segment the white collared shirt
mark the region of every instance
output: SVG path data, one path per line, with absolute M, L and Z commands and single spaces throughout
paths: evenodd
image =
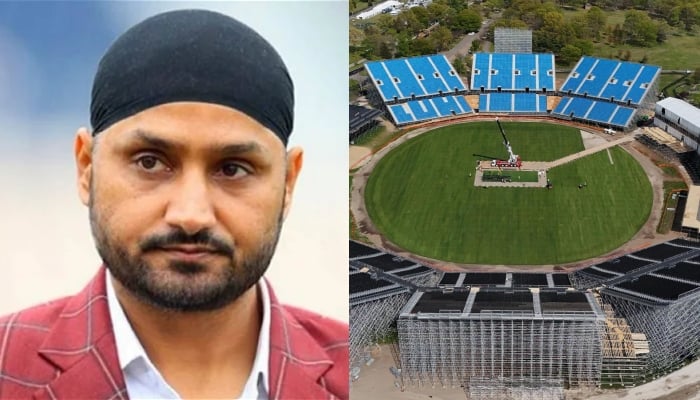
M 181 399 L 179 395 L 165 380 L 149 358 L 133 330 L 116 296 L 109 271 L 106 275 L 106 283 L 109 313 L 112 321 L 118 357 L 121 369 L 123 373 L 127 392 L 131 399 Z M 257 285 L 262 301 L 263 315 L 255 359 L 240 399 L 268 400 L 268 384 L 270 325 L 270 300 L 268 290 L 265 283 L 260 281 Z

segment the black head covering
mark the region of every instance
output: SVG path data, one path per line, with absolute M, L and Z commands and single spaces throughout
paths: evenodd
M 267 41 L 251 28 L 228 16 L 206 10 L 178 10 L 153 16 L 134 26 L 116 40 L 100 61 L 92 87 L 91 120 L 94 136 L 113 124 L 146 109 L 169 102 L 195 101 L 219 104 L 236 109 L 252 117 L 279 137 L 285 145 L 293 127 L 294 88 L 287 69 L 279 55 Z

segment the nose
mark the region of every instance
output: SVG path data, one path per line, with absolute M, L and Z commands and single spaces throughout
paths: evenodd
M 189 234 L 194 234 L 203 230 L 214 227 L 216 219 L 209 186 L 208 186 L 205 174 L 199 173 L 193 171 L 182 175 L 171 188 L 170 193 L 170 197 L 165 216 L 165 222 L 171 226 L 180 228 Z

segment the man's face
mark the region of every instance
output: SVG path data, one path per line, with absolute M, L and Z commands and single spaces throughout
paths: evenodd
M 230 303 L 257 282 L 266 270 L 272 257 L 301 163 L 301 151 L 295 148 L 287 154 L 281 141 L 265 127 L 243 113 L 218 105 L 182 101 L 153 107 L 117 123 L 98 135 L 96 141 L 85 131 L 79 131 L 76 146 L 81 199 L 89 205 L 91 225 L 98 251 L 115 279 L 142 301 L 161 308 L 184 311 L 214 310 Z

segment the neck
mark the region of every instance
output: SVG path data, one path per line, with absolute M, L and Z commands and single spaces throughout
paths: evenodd
M 205 377 L 218 371 L 233 371 L 245 378 L 253 366 L 262 319 L 262 303 L 255 285 L 232 303 L 218 310 L 203 312 L 176 312 L 163 310 L 142 302 L 134 296 L 116 280 L 110 277 L 114 286 L 116 295 L 135 333 L 152 362 L 170 384 L 172 380 L 180 380 L 182 375 Z

